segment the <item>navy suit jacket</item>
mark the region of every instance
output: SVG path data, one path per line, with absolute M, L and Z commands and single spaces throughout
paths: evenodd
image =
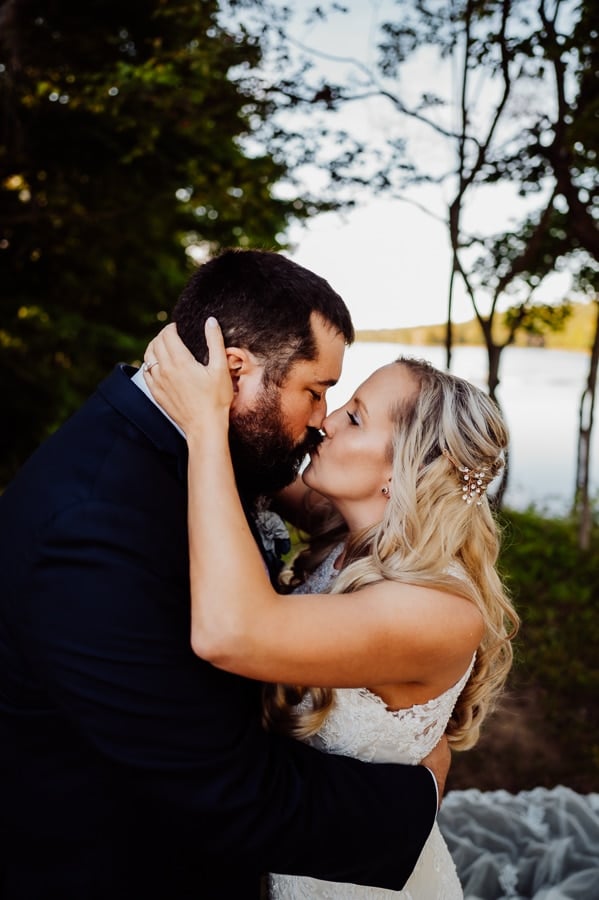
M 260 684 L 219 670 L 194 656 L 190 648 L 190 608 L 186 522 L 186 445 L 176 430 L 130 379 L 133 370 L 120 366 L 102 383 L 89 401 L 32 456 L 0 499 L 0 853 L 0 897 L 4 900 L 75 900 L 256 898 L 260 872 L 271 870 L 400 889 L 412 869 L 437 811 L 434 780 L 424 767 L 373 765 L 320 753 L 293 740 L 266 733 L 260 725 Z

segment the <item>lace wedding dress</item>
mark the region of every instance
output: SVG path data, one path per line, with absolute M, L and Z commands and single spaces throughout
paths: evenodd
M 334 704 L 319 732 L 307 739 L 310 744 L 326 752 L 353 757 L 370 762 L 395 762 L 415 765 L 432 750 L 443 734 L 457 699 L 467 681 L 475 659 L 456 685 L 441 695 L 423 704 L 392 712 L 378 696 L 365 688 L 336 689 Z M 436 824 L 403 891 L 396 892 L 378 888 L 328 882 L 307 877 L 272 874 L 269 878 L 269 897 L 273 900 L 355 900 L 386 898 L 400 900 L 462 900 L 463 892 L 448 848 Z M 338 546 L 300 588 L 302 593 L 324 592 L 335 575 L 334 563 L 340 552 Z

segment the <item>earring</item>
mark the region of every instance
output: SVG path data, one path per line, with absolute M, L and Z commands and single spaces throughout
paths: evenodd
M 386 486 L 382 488 L 381 491 L 385 496 L 389 495 L 389 488 Z

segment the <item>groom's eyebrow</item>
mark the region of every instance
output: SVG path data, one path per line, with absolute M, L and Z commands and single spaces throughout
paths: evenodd
M 314 383 L 320 386 L 327 387 L 331 387 L 337 384 L 337 379 L 328 379 L 324 380 L 316 380 Z

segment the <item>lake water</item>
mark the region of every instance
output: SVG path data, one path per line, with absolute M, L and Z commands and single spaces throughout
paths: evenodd
M 589 357 L 585 353 L 534 348 L 509 347 L 503 350 L 500 374 L 501 382 L 497 393 L 511 433 L 510 479 L 504 505 L 517 509 L 524 509 L 531 505 L 550 514 L 564 514 L 571 508 L 575 485 L 579 401 L 587 376 Z M 445 368 L 445 349 L 440 347 L 358 342 L 346 351 L 343 374 L 339 384 L 328 391 L 329 410 L 344 403 L 358 385 L 376 368 L 404 355 L 427 359 L 440 368 Z M 487 360 L 485 348 L 466 346 L 453 349 L 452 372 L 486 389 Z M 591 494 L 599 497 L 599 411 L 597 409 L 591 454 Z

